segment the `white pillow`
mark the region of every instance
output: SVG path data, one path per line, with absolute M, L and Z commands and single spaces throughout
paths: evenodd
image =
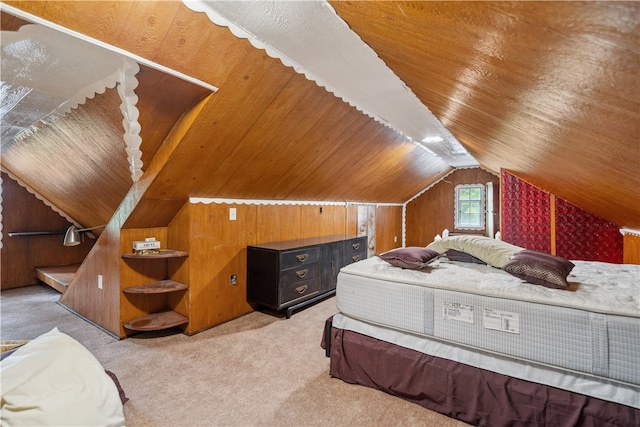
M 450 249 L 467 253 L 497 268 L 501 268 L 510 261 L 511 257 L 524 249 L 524 248 L 485 236 L 473 235 L 458 235 L 440 239 L 429 244 L 427 248 L 443 253 Z
M 100 363 L 82 344 L 55 328 L 19 348 L 15 352 L 0 363 L 0 375 L 2 382 L 0 420 L 3 426 L 23 425 L 56 426 L 125 426 L 123 408 L 117 388 Z

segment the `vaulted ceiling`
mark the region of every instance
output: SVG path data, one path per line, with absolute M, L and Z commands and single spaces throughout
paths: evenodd
M 42 19 L 145 59 L 136 75 L 143 172 L 153 163 L 156 152 L 172 138 L 180 138 L 146 187 L 134 226 L 163 225 L 189 197 L 403 203 L 452 169 L 449 163 L 406 138 L 403 133 L 354 107 L 259 48 L 178 1 L 86 1 L 3 1 L 2 31 L 15 31 L 30 20 Z M 640 229 L 640 4 L 635 2 L 330 2 L 332 8 L 484 168 L 495 173 L 506 168 L 528 181 L 618 225 Z M 123 116 L 117 89 L 107 89 L 60 118 L 37 125 L 34 131 L 12 143 L 3 140 L 2 169 L 86 227 L 106 223 L 133 185 L 123 135 Z M 183 74 L 216 88 L 216 92 L 179 76 Z M 186 114 L 197 104 L 198 114 Z

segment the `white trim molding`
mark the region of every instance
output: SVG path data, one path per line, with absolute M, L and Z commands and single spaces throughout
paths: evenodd
M 245 199 L 210 198 L 204 198 L 190 197 L 189 202 L 193 204 L 201 203 L 206 204 L 235 204 L 258 205 L 310 205 L 325 206 L 330 205 L 339 206 L 372 205 L 377 207 L 380 206 L 404 206 L 404 203 L 383 203 L 367 202 L 345 201 L 307 201 L 285 200 L 267 200 Z
M 134 91 L 138 85 L 138 81 L 136 75 L 140 70 L 139 65 L 134 61 L 125 57 L 123 60 L 123 64 L 119 71 L 119 83 L 117 91 L 122 102 L 120 107 L 123 117 L 124 139 L 129 167 L 133 182 L 137 182 L 143 173 L 142 168 L 143 164 L 141 159 L 142 153 L 140 149 L 142 140 L 139 134 L 141 130 L 141 126 L 138 121 L 139 113 L 137 106 L 138 98 Z
M 204 204 L 235 204 L 258 205 L 346 205 L 346 202 L 313 201 L 303 201 L 281 200 L 263 200 L 241 199 L 210 198 L 198 198 L 192 197 L 188 200 L 193 204 L 201 203 Z
M 634 229 L 625 228 L 621 228 L 619 231 L 623 236 L 627 234 L 635 235 L 636 236 L 640 236 L 640 230 Z

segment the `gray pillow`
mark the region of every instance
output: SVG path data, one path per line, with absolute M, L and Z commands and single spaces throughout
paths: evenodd
M 462 262 L 467 263 L 473 263 L 486 265 L 485 262 L 471 255 L 464 252 L 459 251 L 452 249 L 448 249 L 444 254 L 445 257 L 452 261 Z

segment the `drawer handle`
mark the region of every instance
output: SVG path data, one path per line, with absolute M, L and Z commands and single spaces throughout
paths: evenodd
M 304 278 L 306 275 L 308 271 L 308 269 L 306 269 L 302 270 L 296 271 L 296 275 L 300 278 Z
M 295 289 L 296 292 L 300 294 L 304 294 L 308 286 L 307 285 L 303 285 L 296 288 Z
M 360 260 L 360 256 L 358 255 L 356 255 L 352 257 L 352 259 L 355 263 L 356 262 Z
M 308 254 L 300 254 L 302 255 L 297 255 L 296 257 L 299 262 L 303 262 L 308 258 Z
M 354 250 L 358 250 L 360 246 L 360 243 L 355 243 L 353 244 L 352 245 L 352 246 Z

